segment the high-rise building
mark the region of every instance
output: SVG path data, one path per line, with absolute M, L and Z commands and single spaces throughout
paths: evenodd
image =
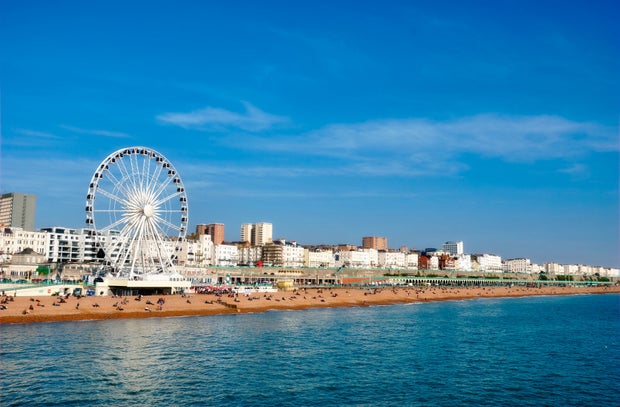
M 254 225 L 255 242 L 254 244 L 258 246 L 262 246 L 268 243 L 272 243 L 272 224 L 270 223 L 261 222 Z
M 215 223 L 206 225 L 206 234 L 211 236 L 214 245 L 220 245 L 224 242 L 225 238 L 225 228 L 224 224 L 218 223 Z
M 262 246 L 268 243 L 272 243 L 272 223 L 261 222 L 254 224 L 241 224 L 241 241 L 248 242 L 254 246 Z
M 253 225 L 251 224 L 243 224 L 241 225 L 241 229 L 240 240 L 243 242 L 247 242 L 251 244 L 252 244 L 252 237 Z
M 367 249 L 383 250 L 387 250 L 388 248 L 387 238 L 385 237 L 367 236 L 362 238 L 362 248 Z
M 26 231 L 34 231 L 36 203 L 36 196 L 31 194 L 15 193 L 7 193 L 0 196 L 0 227 L 19 227 Z
M 463 241 L 454 242 L 452 241 L 448 241 L 443 244 L 443 250 L 453 256 L 459 256 L 463 254 L 464 252 L 463 245 Z
M 205 224 L 197 224 L 196 227 L 196 234 L 197 236 L 206 235 L 207 233 L 207 225 Z

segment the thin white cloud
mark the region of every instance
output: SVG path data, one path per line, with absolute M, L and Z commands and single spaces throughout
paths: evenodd
M 33 130 L 29 129 L 25 129 L 19 128 L 20 129 L 15 129 L 15 133 L 25 136 L 43 139 L 59 139 L 60 137 L 51 133 Z
M 59 127 L 74 133 L 80 134 L 100 136 L 106 137 L 117 138 L 127 138 L 130 136 L 125 133 L 106 130 L 96 129 L 85 129 L 73 126 L 65 125 L 60 125 Z
M 502 116 L 488 114 L 441 122 L 422 119 L 374 121 L 348 125 L 332 125 L 309 134 L 309 138 L 318 150 L 339 149 L 353 151 L 388 151 L 404 153 L 413 153 L 430 152 L 440 148 L 443 155 L 447 152 L 452 154 L 471 153 L 520 161 L 562 157 L 582 154 L 585 151 L 618 151 L 618 141 L 612 129 L 597 124 L 576 122 L 554 116 Z
M 594 123 L 573 121 L 557 116 L 507 116 L 486 114 L 445 121 L 434 121 L 425 119 L 381 120 L 349 124 L 333 124 L 299 136 L 246 137 L 226 140 L 227 144 L 243 148 L 292 154 L 313 155 L 348 162 L 351 167 L 368 168 L 368 172 L 391 174 L 457 173 L 467 168 L 465 155 L 493 157 L 512 162 L 532 162 L 551 159 L 572 159 L 593 152 L 619 151 L 618 130 Z
M 268 129 L 277 124 L 287 122 L 286 118 L 267 113 L 244 101 L 245 113 L 238 113 L 220 108 L 208 107 L 187 113 L 164 113 L 156 117 L 159 122 L 166 124 L 175 125 L 187 129 L 210 130 L 214 130 L 236 128 L 247 131 L 262 131 Z
M 566 168 L 559 169 L 558 172 L 572 175 L 577 176 L 582 176 L 588 173 L 588 168 L 586 165 L 582 164 L 574 164 Z

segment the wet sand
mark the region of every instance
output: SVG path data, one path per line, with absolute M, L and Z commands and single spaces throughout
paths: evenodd
M 269 310 L 295 310 L 324 307 L 341 307 L 364 306 L 433 301 L 497 297 L 514 297 L 540 295 L 562 295 L 620 293 L 620 286 L 600 287 L 515 287 L 399 287 L 395 288 L 387 287 L 373 289 L 349 288 L 298 289 L 294 291 L 280 291 L 276 293 L 260 293 L 232 295 L 199 294 L 158 296 L 128 297 L 69 297 L 61 304 L 58 297 L 41 296 L 37 297 L 15 297 L 3 304 L 7 308 L 0 311 L 0 323 L 19 323 L 117 319 L 124 318 L 140 318 L 209 315 L 235 313 L 262 312 Z M 160 307 L 158 302 L 161 298 L 166 302 Z

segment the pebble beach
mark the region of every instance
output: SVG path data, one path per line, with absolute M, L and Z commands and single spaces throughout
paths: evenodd
M 0 323 L 22 323 L 117 319 L 124 318 L 145 318 L 207 315 L 258 312 L 264 312 L 270 310 L 297 310 L 322 307 L 357 307 L 403 303 L 482 298 L 531 296 L 536 295 L 563 295 L 620 293 L 620 285 L 599 287 L 460 287 L 392 287 L 370 288 L 302 288 L 289 291 L 280 291 L 273 293 L 229 294 L 192 294 L 157 296 L 123 297 L 102 296 L 78 297 L 71 296 L 64 298 L 46 296 L 34 297 L 3 297 L 4 309 L 0 310 Z

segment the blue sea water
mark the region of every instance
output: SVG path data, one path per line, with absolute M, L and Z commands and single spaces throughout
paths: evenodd
M 187 405 L 302 406 L 314 405 L 441 406 L 470 405 L 507 406 L 620 406 L 620 294 L 470 300 L 356 308 L 317 309 L 301 311 L 274 311 L 263 313 L 196 317 L 1 325 L 0 330 L 0 406 L 71 406 Z

